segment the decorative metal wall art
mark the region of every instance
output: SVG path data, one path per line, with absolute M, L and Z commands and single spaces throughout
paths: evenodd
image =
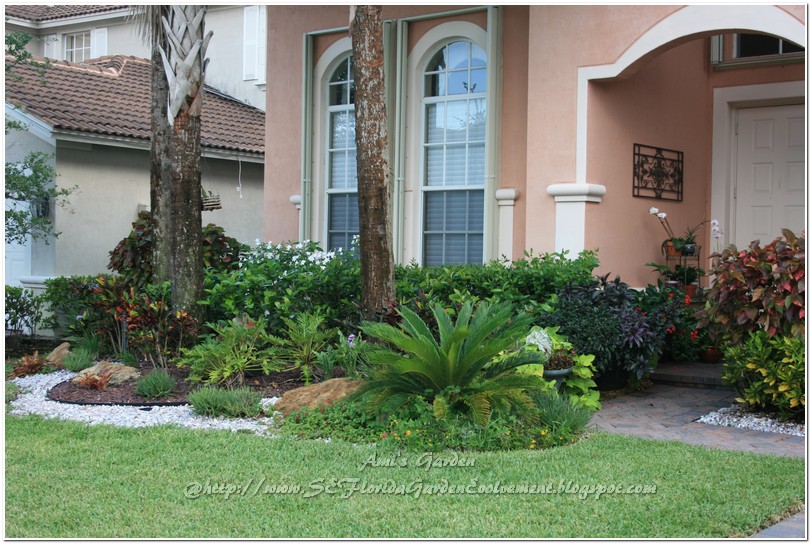
M 647 146 L 642 144 L 634 144 L 633 189 L 633 196 L 638 197 L 683 201 L 683 168 L 684 152 L 658 147 Z

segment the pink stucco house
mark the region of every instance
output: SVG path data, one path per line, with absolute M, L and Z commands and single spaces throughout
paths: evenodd
M 747 245 L 753 239 L 771 240 L 784 226 L 799 231 L 805 228 L 805 6 L 730 5 L 504 6 L 384 6 L 389 140 L 396 260 L 429 264 L 484 261 L 502 256 L 519 259 L 526 251 L 598 249 L 602 272 L 616 272 L 633 285 L 643 285 L 657 278 L 643 263 L 664 260 L 659 249 L 666 235 L 649 208 L 665 211 L 676 234 L 711 217 L 719 221 L 725 237 L 712 241 L 707 225 L 698 232 L 703 266 L 715 242 Z M 264 236 L 271 241 L 312 238 L 328 246 L 342 246 L 357 230 L 352 67 L 347 6 L 267 6 L 267 106 Z

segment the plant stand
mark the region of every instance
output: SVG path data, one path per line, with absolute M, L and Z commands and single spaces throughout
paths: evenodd
M 669 268 L 675 269 L 675 267 L 680 265 L 682 269 L 686 269 L 689 266 L 699 268 L 701 250 L 701 246 L 695 245 L 694 253 L 689 255 L 684 252 L 677 255 L 666 255 L 666 263 Z M 686 271 L 684 278 L 678 278 L 683 286 L 686 287 L 690 284 L 686 280 Z M 701 281 L 699 277 L 698 284 L 700 287 Z M 690 298 L 694 298 L 692 294 Z
M 555 370 L 544 370 L 543 374 L 543 378 L 547 380 L 555 380 L 555 385 L 558 391 L 559 391 L 563 383 L 568 375 L 573 371 L 573 366 L 568 368 Z

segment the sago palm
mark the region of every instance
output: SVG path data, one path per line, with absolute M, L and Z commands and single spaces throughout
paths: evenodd
M 515 409 L 520 413 L 527 414 L 533 404 L 526 390 L 544 387 L 541 377 L 513 372 L 519 366 L 541 362 L 542 354 L 536 351 L 516 350 L 516 345 L 527 333 L 531 319 L 527 314 L 514 315 L 511 304 L 481 302 L 475 310 L 469 302 L 459 310 L 455 323 L 441 306 L 433 305 L 431 310 L 437 322 L 439 339 L 435 338 L 428 326 L 417 314 L 406 308 L 399 310 L 402 319 L 399 328 L 381 323 L 365 323 L 362 328 L 365 334 L 385 341 L 395 348 L 381 346 L 367 354 L 371 368 L 368 381 L 358 394 L 367 398 L 367 406 L 377 412 L 392 413 L 413 397 L 421 396 L 434 405 L 434 415 L 439 418 L 450 412 L 467 414 L 477 423 L 486 424 L 493 409 Z

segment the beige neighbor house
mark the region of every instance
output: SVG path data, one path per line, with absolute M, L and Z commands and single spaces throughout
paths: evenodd
M 58 230 L 63 233 L 55 242 L 5 246 L 5 283 L 38 287 L 46 276 L 105 272 L 108 252 L 128 231 L 139 210 L 149 204 L 148 140 L 149 136 L 149 95 L 148 64 L 141 59 L 151 54 L 131 15 L 131 5 L 5 5 L 5 32 L 24 32 L 34 36 L 27 48 L 35 57 L 56 60 L 45 87 L 30 74 L 21 82 L 7 80 L 6 117 L 23 121 L 29 131 L 7 135 L 6 161 L 18 161 L 31 150 L 53 154 L 61 186 L 79 186 L 67 209 L 51 209 Z M 215 33 L 208 47 L 206 82 L 209 86 L 203 113 L 203 187 L 220 193 L 224 208 L 203 215 L 203 220 L 224 226 L 228 234 L 249 243 L 262 236 L 262 182 L 263 176 L 265 24 L 267 19 L 264 6 L 208 6 L 205 28 Z
M 110 252 L 129 232 L 138 212 L 149 207 L 150 61 L 133 57 L 113 56 L 78 63 L 56 61 L 41 75 L 33 67 L 17 66 L 6 77 L 6 118 L 22 122 L 29 129 L 9 133 L 6 143 L 6 161 L 18 161 L 31 150 L 52 154 L 59 187 L 77 187 L 64 208 L 51 204 L 49 212 L 60 236 L 49 243 L 37 242 L 22 247 L 18 263 L 6 257 L 6 284 L 19 279 L 24 285 L 36 287 L 45 277 L 106 272 Z M 227 234 L 249 244 L 261 236 L 265 116 L 262 111 L 207 87 L 202 111 L 202 185 L 204 190 L 220 195 L 222 209 L 203 212 L 203 223 L 214 223 L 224 227 Z
M 120 55 L 150 58 L 151 52 L 148 45 L 139 33 L 131 5 L 5 5 L 5 31 L 26 32 L 34 37 L 27 48 L 34 56 L 79 63 L 107 55 Z M 209 62 L 206 75 L 207 84 L 254 107 L 264 110 L 265 38 L 266 11 L 264 6 L 250 5 L 207 5 L 206 30 L 214 33 L 207 51 Z
M 805 225 L 805 78 L 806 6 L 730 5 L 387 6 L 383 6 L 389 142 L 396 261 L 429 264 L 485 261 L 503 256 L 519 259 L 526 251 L 599 249 L 600 272 L 615 272 L 635 287 L 655 282 L 656 274 L 643 265 L 650 261 L 665 262 L 660 249 L 666 234 L 649 210 L 653 206 L 666 213 L 676 235 L 705 220 L 718 219 L 725 237 L 712 241 L 707 224 L 699 232 L 701 266 L 717 242 L 747 245 L 752 239 L 771 240 L 785 226 L 800 232 Z M 271 240 L 316 239 L 331 247 L 344 245 L 357 230 L 351 42 L 347 32 L 349 9 L 345 6 L 267 6 L 267 114 L 264 237 Z

